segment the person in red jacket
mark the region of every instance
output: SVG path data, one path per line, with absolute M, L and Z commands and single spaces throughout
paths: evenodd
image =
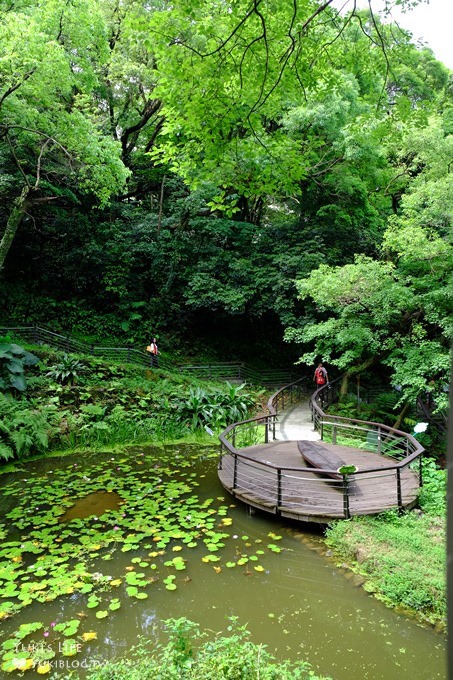
M 147 350 L 151 355 L 151 367 L 155 367 L 157 368 L 159 364 L 158 359 L 159 352 L 157 344 L 157 339 L 154 337 L 151 342 L 149 346 L 148 345 Z
M 329 382 L 327 371 L 324 367 L 322 363 L 320 362 L 315 370 L 314 375 L 314 380 L 316 384 L 318 389 Z

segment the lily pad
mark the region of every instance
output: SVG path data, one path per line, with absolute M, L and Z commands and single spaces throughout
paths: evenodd
M 141 600 L 148 598 L 148 594 L 146 592 L 140 591 L 135 595 L 136 599 Z M 175 587 L 176 589 L 176 586 Z
M 108 615 L 108 611 L 106 610 L 100 610 L 96 612 L 96 618 L 101 619 L 106 618 Z
M 85 642 L 97 639 L 97 633 L 93 631 L 89 631 L 84 633 L 83 633 L 81 637 Z
M 54 626 L 54 630 L 57 632 L 62 632 L 63 635 L 68 637 L 76 634 L 77 631 L 80 625 L 80 619 L 71 619 L 70 621 L 64 622 L 59 623 Z
M 169 583 L 165 586 L 167 590 L 172 591 L 173 591 L 177 589 L 177 586 L 173 583 Z
M 109 605 L 109 609 L 112 611 L 116 611 L 117 610 L 121 607 L 121 603 L 119 599 L 117 598 L 113 598 Z

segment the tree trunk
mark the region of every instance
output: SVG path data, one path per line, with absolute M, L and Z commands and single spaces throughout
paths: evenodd
M 347 372 L 343 374 L 343 375 L 341 383 L 340 390 L 339 394 L 340 400 L 346 395 L 348 391 L 349 379 L 349 373 Z
M 157 233 L 160 233 L 162 218 L 163 212 L 164 190 L 164 189 L 166 177 L 165 174 L 162 178 L 160 193 L 159 206 L 158 222 L 157 227 Z
M 406 402 L 403 406 L 403 407 L 396 420 L 392 426 L 395 429 L 399 429 L 402 421 L 408 411 L 410 407 L 410 402 Z
M 347 370 L 343 376 L 341 384 L 339 396 L 340 400 L 345 397 L 348 391 L 349 378 L 355 375 L 360 373 L 371 366 L 376 361 L 376 357 L 371 357 L 360 364 L 356 366 L 354 366 Z
M 25 213 L 27 205 L 27 198 L 30 191 L 30 186 L 24 186 L 20 195 L 13 201 L 13 205 L 5 229 L 3 236 L 0 242 L 0 271 L 2 270 L 6 258 L 12 243 Z

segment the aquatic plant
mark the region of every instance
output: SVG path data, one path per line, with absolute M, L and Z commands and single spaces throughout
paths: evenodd
M 191 550 L 198 547 L 197 559 L 220 575 L 223 568 L 254 566 L 255 575 L 265 571 L 261 563 L 270 552 L 280 552 L 276 543 L 281 537 L 271 533 L 269 545 L 254 546 L 248 536 L 233 536 L 232 520 L 224 497 L 204 498 L 198 494 L 200 471 L 195 467 L 202 464 L 204 472 L 210 460 L 214 466 L 218 456 L 217 446 L 195 448 L 174 446 L 146 451 L 131 450 L 127 453 L 86 456 L 85 461 L 66 458 L 61 466 L 53 466 L 40 473 L 19 472 L 4 485 L 0 495 L 4 520 L 0 525 L 0 619 L 10 619 L 34 603 L 46 604 L 73 595 L 82 598 L 80 617 L 54 621 L 54 627 L 44 620 L 39 622 L 50 644 L 61 637 L 78 639 L 97 631 L 92 627 L 86 631 L 84 610 L 93 611 L 95 622 L 114 616 L 125 600 L 145 600 L 156 583 L 170 594 L 186 583 L 184 575 L 192 559 Z M 39 657 L 13 654 L 18 638 L 25 639 L 24 629 L 20 627 L 0 646 L 4 670 L 19 670 L 24 664 L 37 663 Z M 83 502 L 97 495 L 115 499 L 110 508 L 83 516 Z M 231 539 L 238 544 L 234 559 L 222 557 L 223 549 Z M 120 553 L 130 555 L 129 565 L 119 569 L 115 557 Z M 66 513 L 79 503 L 78 513 Z M 42 658 L 42 663 L 52 665 L 52 659 Z
M 267 649 L 265 645 L 252 643 L 246 626 L 240 624 L 237 617 L 231 617 L 225 634 L 213 636 L 201 630 L 198 624 L 183 617 L 178 619 L 169 619 L 165 622 L 168 638 L 167 643 L 157 644 L 144 639 L 124 658 L 106 663 L 103 667 L 88 674 L 88 680 L 122 680 L 126 677 L 130 680 L 153 680 L 157 678 L 177 678 L 181 680 L 203 680 L 235 678 L 245 678 L 249 680 L 257 680 L 261 678 L 284 680 L 323 680 L 315 674 L 308 663 L 303 661 L 278 661 Z

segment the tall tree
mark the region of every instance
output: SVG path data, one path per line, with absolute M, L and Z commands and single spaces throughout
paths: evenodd
M 64 201 L 69 204 L 77 203 L 77 193 L 92 196 L 102 206 L 125 184 L 128 173 L 120 159 L 120 146 L 104 128 L 93 95 L 97 82 L 97 72 L 108 54 L 103 17 L 96 0 L 73 0 L 63 5 L 56 0 L 44 3 L 36 2 L 14 5 L 3 11 L 0 23 L 0 46 L 3 57 L 0 61 L 0 157 L 3 177 L 2 187 L 3 201 L 10 208 L 4 212 L 5 226 L 0 244 L 0 269 L 3 264 L 18 228 L 25 214 L 33 211 L 34 206 L 57 201 Z
M 333 168 L 341 169 L 361 156 L 363 170 L 367 151 L 373 148 L 367 166 L 372 168 L 376 144 L 370 144 L 370 135 L 377 134 L 376 121 L 384 122 L 388 116 L 390 89 L 393 104 L 397 96 L 390 62 L 410 41 L 404 34 L 396 40 L 390 28 L 381 24 L 373 14 L 354 10 L 344 17 L 332 9 L 329 1 L 321 5 L 313 1 L 236 3 L 230 12 L 224 12 L 214 3 L 195 4 L 179 0 L 171 13 L 158 11 L 150 17 L 150 30 L 153 35 L 165 37 L 165 42 L 156 40 L 157 59 L 161 67 L 156 93 L 164 103 L 166 118 L 154 158 L 164 160 L 193 188 L 207 181 L 219 187 L 210 205 L 227 215 L 258 223 L 263 215 L 262 204 L 266 196 L 280 197 L 299 194 L 301 184 L 308 182 L 321 183 Z
M 301 356 L 304 362 L 312 363 L 320 356 L 346 373 L 342 391 L 347 390 L 347 377 L 373 364 L 385 365 L 391 367 L 393 384 L 401 386 L 403 398 L 412 400 L 435 382 L 435 398 L 439 409 L 447 406 L 447 395 L 444 389 L 449 381 L 451 343 L 453 336 L 451 321 L 453 196 L 451 165 L 453 137 L 444 133 L 440 121 L 433 118 L 429 129 L 408 128 L 402 140 L 402 154 L 412 160 L 406 192 L 401 199 L 401 210 L 391 218 L 383 239 L 381 260 L 357 256 L 354 263 L 335 268 L 324 265 L 311 272 L 310 276 L 298 282 L 299 295 L 309 303 L 312 315 L 301 319 L 301 325 L 287 330 L 287 338 L 303 343 L 308 350 Z

